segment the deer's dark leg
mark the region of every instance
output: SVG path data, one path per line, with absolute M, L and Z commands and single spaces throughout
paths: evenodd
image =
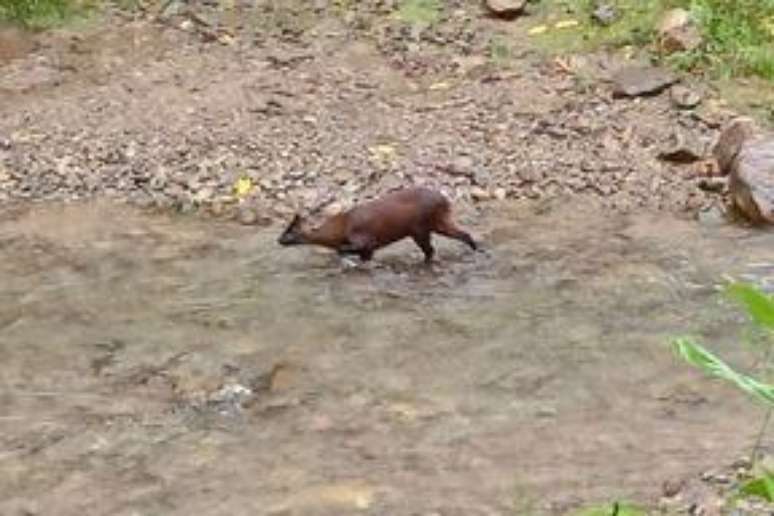
M 424 254 L 425 258 L 425 263 L 432 263 L 435 251 L 431 243 L 431 234 L 428 230 L 427 232 L 418 233 L 411 236 L 415 242 L 420 248 Z
M 340 256 L 355 255 L 359 256 L 362 261 L 368 261 L 372 259 L 374 251 L 373 247 L 367 241 L 358 239 L 350 239 L 350 241 L 339 246 L 337 250 Z
M 439 223 L 434 230 L 436 232 L 442 235 L 462 242 L 466 244 L 474 250 L 478 250 L 478 245 L 469 233 L 468 233 L 457 226 L 447 218 L 443 218 Z
M 372 249 L 364 249 L 358 252 L 359 255 L 361 260 L 364 262 L 370 261 L 372 259 L 374 252 Z

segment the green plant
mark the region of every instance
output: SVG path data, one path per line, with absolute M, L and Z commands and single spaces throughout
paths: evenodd
M 764 404 L 768 408 L 752 450 L 752 459 L 756 460 L 761 441 L 770 420 L 774 406 L 774 386 L 750 375 L 738 372 L 719 358 L 688 337 L 680 337 L 673 341 L 674 350 L 682 360 L 712 376 L 725 380 Z M 761 374 L 766 377 L 770 374 L 772 354 L 774 350 L 774 296 L 766 294 L 759 289 L 748 284 L 734 283 L 727 287 L 726 292 L 729 297 L 743 306 L 748 316 L 759 330 L 763 333 L 764 340 Z M 774 501 L 774 477 L 770 471 L 765 472 L 744 483 L 739 489 L 739 496 L 757 496 L 769 501 Z
M 439 20 L 441 12 L 442 5 L 440 0 L 402 0 L 399 5 L 398 10 L 398 17 L 404 22 L 413 25 L 417 25 L 430 26 Z
M 71 0 L 0 0 L 0 21 L 10 22 L 30 28 L 41 28 L 53 25 L 66 19 L 76 12 L 80 6 Z
M 756 75 L 769 79 L 774 79 L 774 0 L 749 0 L 729 3 L 725 0 L 690 0 L 683 2 L 696 18 L 702 28 L 706 41 L 702 49 L 708 60 L 714 63 L 716 69 L 727 75 L 739 74 Z
M 548 30 L 538 38 L 549 46 L 564 49 L 583 49 L 600 47 L 647 46 L 654 42 L 658 21 L 668 9 L 678 7 L 688 9 L 698 24 L 705 42 L 698 48 L 665 56 L 664 61 L 669 65 L 688 70 L 708 70 L 720 77 L 745 76 L 757 76 L 774 81 L 774 0 L 744 0 L 733 2 L 726 0 L 610 0 L 620 16 L 608 26 L 597 25 L 592 19 L 592 14 L 597 2 L 590 0 L 580 0 L 573 2 L 565 0 L 548 0 L 542 9 L 544 21 L 561 17 L 571 16 L 579 22 L 577 29 L 572 31 Z
M 739 497 L 757 497 L 769 502 L 774 502 L 774 474 L 767 471 L 760 475 L 743 483 L 739 489 Z

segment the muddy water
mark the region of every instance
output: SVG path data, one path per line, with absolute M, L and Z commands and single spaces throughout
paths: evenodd
M 422 255 L 407 243 L 381 253 L 369 269 L 343 269 L 326 251 L 277 249 L 276 232 L 148 215 L 109 205 L 27 209 L 2 215 L 0 238 L 0 514 L 114 515 L 253 514 L 543 514 L 612 496 L 654 501 L 664 479 L 696 473 L 744 454 L 762 414 L 731 388 L 707 380 L 674 360 L 666 344 L 671 335 L 692 331 L 737 364 L 749 359 L 732 345 L 745 323 L 741 315 L 718 300 L 714 288 L 724 274 L 744 276 L 771 287 L 774 235 L 720 225 L 710 227 L 656 216 L 612 217 L 578 205 L 536 214 L 530 207 L 498 207 L 497 214 L 473 218 L 491 253 L 474 256 L 454 242 L 438 242 L 441 265 L 431 272 L 418 265 Z

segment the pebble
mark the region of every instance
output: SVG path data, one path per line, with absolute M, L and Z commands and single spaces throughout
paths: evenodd
M 674 85 L 670 91 L 670 98 L 674 106 L 681 109 L 692 109 L 701 103 L 702 98 L 699 93 L 692 89 L 682 85 Z
M 673 73 L 658 67 L 642 66 L 628 66 L 621 69 L 613 76 L 614 88 L 613 93 L 614 97 L 632 97 L 658 94 L 679 80 Z
M 483 188 L 476 186 L 470 189 L 470 194 L 473 200 L 481 202 L 481 201 L 485 201 L 491 199 L 491 195 L 490 192 Z
M 506 17 L 514 16 L 522 13 L 527 3 L 527 0 L 485 0 L 485 4 L 491 12 L 499 16 Z
M 593 20 L 600 25 L 605 26 L 611 25 L 619 18 L 619 13 L 615 5 L 608 3 L 598 3 L 594 8 L 591 15 Z

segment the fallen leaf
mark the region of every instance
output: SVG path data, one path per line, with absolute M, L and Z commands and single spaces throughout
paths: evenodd
M 369 148 L 373 159 L 384 161 L 390 161 L 396 158 L 397 152 L 395 148 L 391 145 L 387 144 L 381 144 Z
M 221 34 L 218 38 L 218 40 L 221 44 L 228 45 L 228 46 L 233 45 L 236 41 L 236 40 L 232 35 L 228 34 Z
M 568 28 L 575 27 L 579 25 L 579 21 L 572 19 L 570 20 L 565 20 L 557 22 L 554 26 L 557 29 L 563 29 Z
M 528 32 L 529 35 L 536 35 L 544 33 L 549 29 L 546 25 L 537 25 L 539 26 L 532 27 Z
M 241 177 L 235 182 L 234 187 L 234 192 L 236 196 L 241 198 L 246 196 L 252 191 L 253 187 L 252 180 L 248 177 Z
M 448 82 L 444 81 L 440 81 L 432 84 L 428 87 L 430 91 L 445 90 L 449 89 L 451 86 Z
M 419 412 L 416 408 L 406 403 L 394 403 L 389 407 L 389 411 L 391 412 L 399 418 L 405 421 L 413 421 L 418 418 Z
M 359 484 L 338 484 L 313 487 L 292 495 L 283 503 L 274 508 L 274 512 L 291 511 L 302 511 L 311 508 L 338 508 L 342 509 L 351 508 L 362 510 L 369 509 L 373 504 L 376 493 L 374 487 Z
M 770 16 L 766 18 L 761 22 L 763 28 L 773 37 L 774 37 L 774 16 Z

